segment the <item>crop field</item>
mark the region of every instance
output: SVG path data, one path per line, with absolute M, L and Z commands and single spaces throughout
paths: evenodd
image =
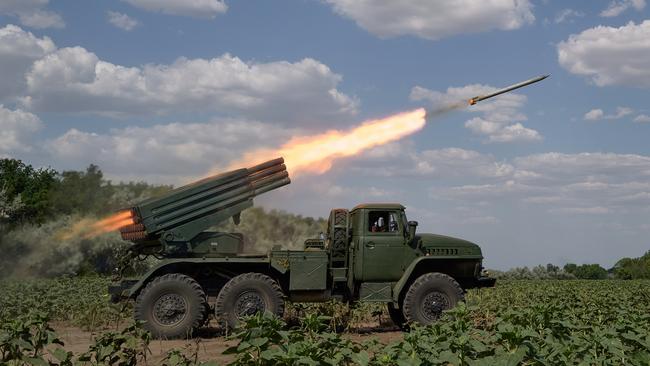
M 386 313 L 380 305 L 366 304 L 351 309 L 341 304 L 291 304 L 284 320 L 260 316 L 250 318 L 241 329 L 225 335 L 217 328 L 210 328 L 196 340 L 180 341 L 156 341 L 131 321 L 131 306 L 109 305 L 106 291 L 107 279 L 99 277 L 0 282 L 0 364 L 99 365 L 163 364 L 168 365 L 343 365 L 347 364 L 380 365 L 650 365 L 650 281 L 517 281 L 501 282 L 493 289 L 471 290 L 466 296 L 466 303 L 447 313 L 442 320 L 428 327 L 416 327 L 402 334 L 391 326 Z M 75 328 L 87 335 L 85 344 L 75 344 L 76 340 L 64 342 L 59 335 Z M 160 348 L 165 355 L 157 358 L 150 351 Z

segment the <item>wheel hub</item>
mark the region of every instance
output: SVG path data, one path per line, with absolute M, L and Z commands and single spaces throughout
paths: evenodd
M 181 296 L 177 294 L 165 294 L 156 301 L 153 308 L 153 315 L 155 321 L 162 325 L 168 326 L 180 323 L 185 317 L 188 311 L 187 301 Z
M 235 303 L 235 309 L 239 318 L 246 316 L 251 316 L 259 312 L 263 312 L 266 308 L 266 304 L 263 298 L 259 293 L 250 291 L 244 293 L 239 296 Z
M 445 294 L 438 292 L 434 291 L 426 295 L 423 301 L 422 306 L 422 313 L 428 320 L 433 321 L 439 319 L 444 311 L 450 308 L 449 300 Z

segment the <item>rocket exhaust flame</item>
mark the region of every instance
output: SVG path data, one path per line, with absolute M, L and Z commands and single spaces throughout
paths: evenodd
M 68 240 L 77 237 L 81 237 L 85 239 L 93 238 L 102 234 L 110 232 L 135 223 L 131 211 L 122 211 L 103 219 L 97 221 L 93 221 L 89 219 L 83 219 L 74 224 L 66 231 L 56 236 L 63 240 Z
M 396 114 L 385 118 L 366 121 L 361 125 L 348 131 L 333 130 L 314 136 L 295 137 L 278 149 L 267 149 L 255 151 L 246 154 L 243 159 L 231 165 L 232 168 L 251 165 L 263 160 L 270 156 L 283 156 L 288 170 L 294 175 L 304 172 L 323 173 L 330 169 L 334 160 L 345 157 L 354 156 L 367 149 L 400 139 L 421 130 L 425 125 L 425 118 L 427 113 L 423 107 L 415 110 Z

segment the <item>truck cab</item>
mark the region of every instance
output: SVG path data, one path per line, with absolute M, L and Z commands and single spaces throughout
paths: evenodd
M 403 277 L 407 270 L 421 272 L 435 269 L 452 276 L 467 288 L 479 286 L 483 256 L 479 246 L 466 240 L 436 234 L 416 233 L 418 221 L 408 221 L 404 205 L 398 204 L 372 203 L 374 204 L 361 204 L 350 210 L 351 228 L 351 246 L 354 251 L 354 279 L 361 282 L 397 282 Z

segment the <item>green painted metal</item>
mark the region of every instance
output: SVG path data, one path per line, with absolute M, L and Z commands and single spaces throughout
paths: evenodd
M 131 209 L 137 224 L 141 225 L 140 231 L 135 236 L 131 228 L 123 228 L 129 233 L 122 232 L 123 238 L 135 241 L 134 253 L 141 249 L 148 254 L 154 253 L 160 256 L 169 257 L 207 256 L 218 254 L 204 246 L 194 246 L 195 238 L 211 227 L 232 217 L 236 223 L 242 211 L 253 206 L 253 198 L 258 195 L 291 183 L 282 157 L 245 169 L 239 169 L 209 177 L 176 189 L 162 196 L 146 200 L 138 204 Z
M 394 283 L 389 282 L 381 283 L 365 282 L 361 284 L 360 289 L 359 300 L 366 302 L 388 302 L 392 301 L 392 288 Z
M 414 233 L 415 223 L 408 223 L 404 206 L 397 203 L 383 203 L 361 204 L 349 211 L 341 209 L 335 211 L 336 224 L 331 226 L 337 237 L 337 260 L 332 264 L 332 238 L 307 240 L 304 250 L 284 250 L 277 246 L 266 255 L 247 255 L 242 253 L 243 241 L 242 234 L 205 231 L 210 227 L 231 217 L 238 224 L 240 212 L 252 206 L 255 196 L 290 183 L 282 157 L 247 169 L 239 169 L 207 178 L 177 189 L 163 196 L 147 200 L 131 208 L 137 224 L 125 231 L 134 243 L 132 250 L 134 254 L 155 254 L 164 258 L 159 264 L 137 280 L 125 280 L 121 285 L 111 287 L 122 297 L 134 297 L 149 280 L 163 273 L 176 270 L 190 271 L 197 276 L 204 276 L 204 285 L 209 286 L 220 276 L 228 277 L 244 272 L 261 271 L 275 277 L 290 297 L 294 294 L 314 301 L 335 297 L 355 301 L 396 301 L 414 277 L 429 272 L 442 272 L 450 275 L 468 287 L 494 282 L 481 280 L 480 275 L 483 256 L 479 246 L 468 241 L 441 235 Z
M 291 252 L 289 257 L 290 269 L 290 276 L 289 287 L 290 291 L 305 290 L 325 290 L 327 286 L 328 258 L 328 253 L 324 251 L 306 251 L 304 252 Z
M 171 266 L 187 264 L 192 265 L 197 265 L 202 264 L 207 265 L 218 266 L 227 263 L 235 263 L 244 266 L 251 264 L 270 264 L 270 259 L 268 255 L 251 255 L 247 256 L 224 257 L 216 258 L 212 257 L 196 258 L 175 258 L 165 259 L 160 261 L 146 273 L 138 278 L 137 282 L 127 289 L 121 295 L 126 298 L 133 298 L 149 280 L 157 276 L 158 273 L 167 273 L 166 269 Z M 133 282 L 129 279 L 125 279 L 126 282 Z

